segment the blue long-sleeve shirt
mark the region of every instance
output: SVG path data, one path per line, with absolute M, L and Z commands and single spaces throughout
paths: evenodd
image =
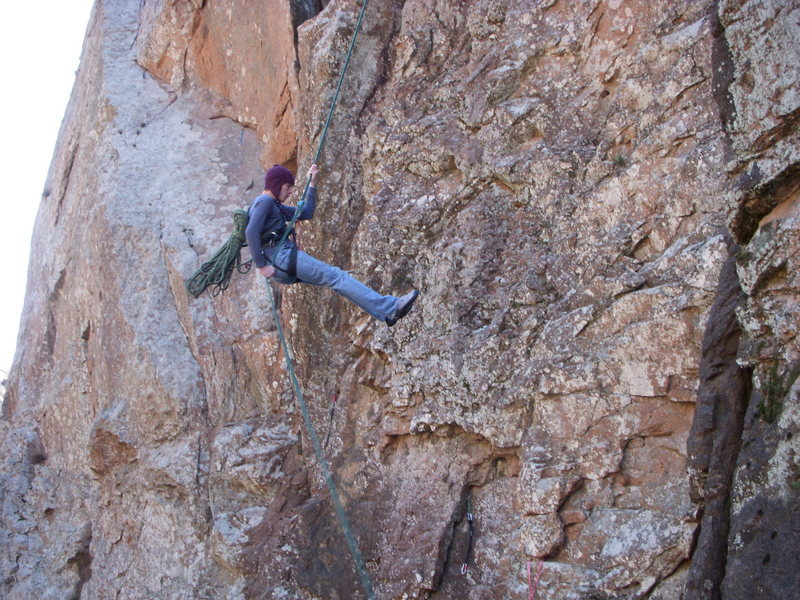
M 296 208 L 284 205 L 268 194 L 262 194 L 255 199 L 249 209 L 249 220 L 245 233 L 248 246 L 252 257 L 257 267 L 263 267 L 271 260 L 276 247 L 266 246 L 262 247 L 261 236 L 265 233 L 275 232 L 282 235 L 287 222 L 291 220 L 294 216 Z M 302 210 L 297 220 L 308 220 L 314 217 L 316 202 L 316 188 L 309 187 Z M 287 239 L 287 244 L 293 244 L 292 239 Z

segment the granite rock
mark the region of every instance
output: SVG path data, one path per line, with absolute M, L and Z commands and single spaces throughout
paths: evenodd
M 522 0 L 407 0 L 370 3 L 321 157 L 320 197 L 315 219 L 301 228 L 304 248 L 386 294 L 422 290 L 412 313 L 390 329 L 328 290 L 296 285 L 275 291 L 306 401 L 378 598 L 505 599 L 528 594 L 528 569 L 541 569 L 537 598 L 780 598 L 797 588 L 798 440 L 797 245 L 798 241 L 798 7 L 769 0 L 530 2 Z M 232 212 L 260 193 L 263 169 L 278 161 L 304 174 L 317 149 L 361 1 L 239 3 L 97 0 L 37 218 L 19 344 L 3 401 L 0 482 L 0 589 L 6 598 L 356 598 L 363 592 L 287 373 L 263 278 L 236 274 L 225 294 L 191 299 L 183 282 L 229 236 Z M 474 514 L 472 546 L 466 516 Z

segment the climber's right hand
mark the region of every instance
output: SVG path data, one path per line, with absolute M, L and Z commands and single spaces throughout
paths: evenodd
M 275 273 L 275 268 L 271 265 L 267 265 L 258 268 L 259 273 L 266 278 L 271 278 Z
M 313 164 L 310 168 L 308 174 L 309 183 L 310 187 L 316 187 L 316 178 L 319 172 L 319 168 L 317 164 Z

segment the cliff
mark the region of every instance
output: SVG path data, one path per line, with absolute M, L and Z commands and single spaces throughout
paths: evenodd
M 304 249 L 386 293 L 422 290 L 414 311 L 391 330 L 328 290 L 296 285 L 279 291 L 283 324 L 289 330 L 301 383 L 378 598 L 497 599 L 525 597 L 540 564 L 537 599 L 602 598 L 785 598 L 800 587 L 800 526 L 798 279 L 800 212 L 800 6 L 771 0 L 567 1 L 558 0 L 389 0 L 370 3 L 322 159 L 318 213 L 301 231 Z M 26 304 L 0 422 L 0 582 L 5 598 L 266 598 L 303 600 L 364 597 L 286 373 L 263 278 L 237 274 L 225 294 L 191 299 L 183 282 L 229 236 L 233 213 L 260 192 L 263 169 L 278 161 L 304 174 L 313 155 L 361 4 L 358 0 L 263 2 L 97 0 L 33 234 Z M 469 507 L 474 515 L 475 538 L 465 575 Z

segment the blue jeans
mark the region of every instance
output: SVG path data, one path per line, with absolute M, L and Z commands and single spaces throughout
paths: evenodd
M 357 305 L 376 319 L 383 320 L 394 315 L 397 308 L 397 298 L 391 295 L 383 296 L 357 280 L 341 269 L 327 264 L 298 249 L 297 253 L 296 272 L 297 278 L 303 283 L 320 286 L 328 287 L 340 294 Z M 292 284 L 298 280 L 289 278 L 286 272 L 288 266 L 291 249 L 289 244 L 284 244 L 275 257 L 274 263 L 277 268 L 272 279 L 281 284 Z

